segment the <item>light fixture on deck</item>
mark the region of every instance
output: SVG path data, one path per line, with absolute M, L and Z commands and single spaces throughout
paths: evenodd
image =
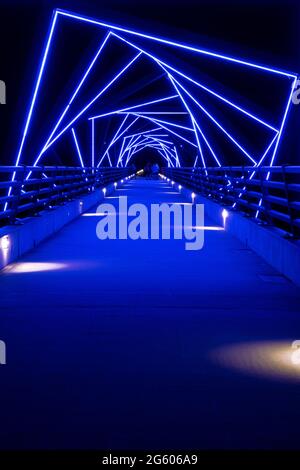
M 192 200 L 193 204 L 196 197 L 196 195 L 193 191 L 191 195 Z
M 226 225 L 226 221 L 229 216 L 229 212 L 224 208 L 222 211 L 223 225 L 224 229 Z
M 299 354 L 300 350 L 298 341 L 292 343 L 288 340 L 270 340 L 229 344 L 221 346 L 210 353 L 210 357 L 212 361 L 220 366 L 228 368 L 240 373 L 249 375 L 263 379 L 277 380 L 282 383 L 287 382 L 293 382 L 299 385 L 300 381 Z
M 104 196 L 106 195 L 107 189 L 105 188 L 102 189 Z
M 0 240 L 1 248 L 4 251 L 8 250 L 10 246 L 10 240 L 8 235 L 3 236 Z

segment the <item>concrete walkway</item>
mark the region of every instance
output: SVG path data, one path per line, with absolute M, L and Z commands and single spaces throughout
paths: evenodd
M 206 230 L 204 249 L 197 251 L 186 251 L 182 240 L 117 240 L 99 241 L 96 236 L 96 227 L 99 217 L 91 215 L 81 217 L 15 264 L 0 273 L 0 338 L 7 344 L 7 365 L 0 367 L 0 448 L 184 449 L 223 448 L 299 448 L 300 396 L 300 365 L 293 365 L 291 342 L 300 338 L 300 293 L 298 288 L 275 272 L 256 255 L 222 230 Z M 185 202 L 179 193 L 160 181 L 130 180 L 105 201 L 117 205 L 119 195 L 127 195 L 130 202 Z M 205 226 L 215 225 L 206 219 Z

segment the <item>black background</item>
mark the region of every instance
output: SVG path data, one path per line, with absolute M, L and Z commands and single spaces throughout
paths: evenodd
M 0 107 L 0 163 L 5 164 L 14 162 L 38 66 L 53 8 L 69 9 L 85 15 L 94 16 L 106 21 L 170 38 L 178 39 L 193 44 L 250 59 L 279 68 L 300 73 L 300 35 L 299 31 L 300 3 L 295 0 L 232 0 L 228 1 L 214 0 L 139 0 L 100 0 L 71 1 L 57 0 L 30 1 L 2 0 L 0 6 L 0 79 L 6 81 L 7 91 L 7 104 Z M 300 106 L 294 106 L 289 121 L 287 134 L 280 149 L 281 162 L 299 164 L 300 147 L 299 142 Z

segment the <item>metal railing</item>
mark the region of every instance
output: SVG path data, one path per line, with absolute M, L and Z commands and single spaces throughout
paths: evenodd
M 129 171 L 127 168 L 121 168 L 101 167 L 97 168 L 87 167 L 58 167 L 0 166 L 0 226 L 15 223 L 20 219 L 37 214 L 42 210 L 49 209 L 74 199 L 83 194 L 87 194 L 110 183 L 114 182 L 128 175 Z
M 164 168 L 163 173 L 168 177 L 225 206 L 230 206 L 234 209 L 262 223 L 268 224 L 276 227 L 285 234 L 300 239 L 300 166 L 277 166 L 275 167 L 232 167 L 188 168 Z

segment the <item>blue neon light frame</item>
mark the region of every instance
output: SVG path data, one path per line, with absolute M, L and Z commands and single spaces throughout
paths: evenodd
M 298 76 L 293 73 L 212 51 L 206 50 L 152 35 L 110 24 L 65 10 L 56 9 L 53 14 L 34 88 L 16 158 L 16 166 L 21 162 L 24 147 L 30 128 L 31 121 L 38 98 L 49 55 L 53 47 L 56 29 L 65 17 L 77 21 L 100 26 L 108 31 L 105 38 L 90 65 L 83 75 L 75 91 L 62 111 L 58 120 L 40 153 L 34 162 L 35 166 L 47 150 L 70 128 L 76 143 L 76 136 L 74 128 L 77 121 L 94 102 L 130 67 L 143 54 L 160 66 L 165 73 L 176 94 L 171 96 L 132 106 L 100 115 L 88 117 L 91 121 L 91 164 L 95 165 L 96 154 L 95 143 L 95 119 L 116 114 L 132 115 L 143 120 L 147 119 L 161 130 L 166 131 L 169 138 L 176 137 L 197 148 L 199 154 L 194 162 L 202 161 L 202 166 L 206 165 L 202 150 L 203 143 L 207 146 L 218 166 L 225 162 L 216 156 L 215 152 L 201 128 L 201 123 L 196 119 L 184 98 L 185 93 L 205 112 L 205 107 L 197 101 L 180 81 L 180 77 L 200 87 L 222 102 L 233 107 L 251 120 L 252 119 L 273 131 L 270 142 L 268 142 L 267 151 L 257 159 L 250 155 L 240 144 L 237 139 L 230 135 L 220 123 L 211 115 L 211 120 L 227 135 L 252 162 L 254 167 L 260 166 L 269 152 L 273 148 L 270 166 L 274 164 L 291 105 L 292 96 Z M 141 38 L 211 57 L 218 60 L 230 62 L 275 76 L 283 77 L 292 82 L 289 86 L 290 90 L 279 129 L 225 97 L 211 88 L 190 77 L 172 65 L 153 55 L 133 42 L 135 37 Z M 130 62 L 120 71 L 115 76 L 79 114 L 61 130 L 57 131 L 75 97 L 80 91 L 82 85 L 98 59 L 104 46 L 108 43 L 111 35 L 125 42 L 138 52 Z M 182 108 L 190 116 L 192 128 L 188 129 L 184 126 L 180 126 L 171 120 L 167 121 L 157 118 L 153 118 L 154 112 L 146 111 L 144 107 L 159 102 L 176 99 L 181 102 Z M 111 141 L 104 155 L 109 157 L 109 150 L 120 138 L 116 135 Z M 190 131 L 193 136 L 192 140 L 186 138 L 183 131 Z M 171 119 L 172 112 L 165 112 Z M 177 153 L 176 145 L 173 150 Z M 177 133 L 173 128 L 177 126 Z M 128 40 L 129 35 L 133 40 Z M 143 106 L 142 110 L 137 109 Z M 81 163 L 84 165 L 84 158 Z

